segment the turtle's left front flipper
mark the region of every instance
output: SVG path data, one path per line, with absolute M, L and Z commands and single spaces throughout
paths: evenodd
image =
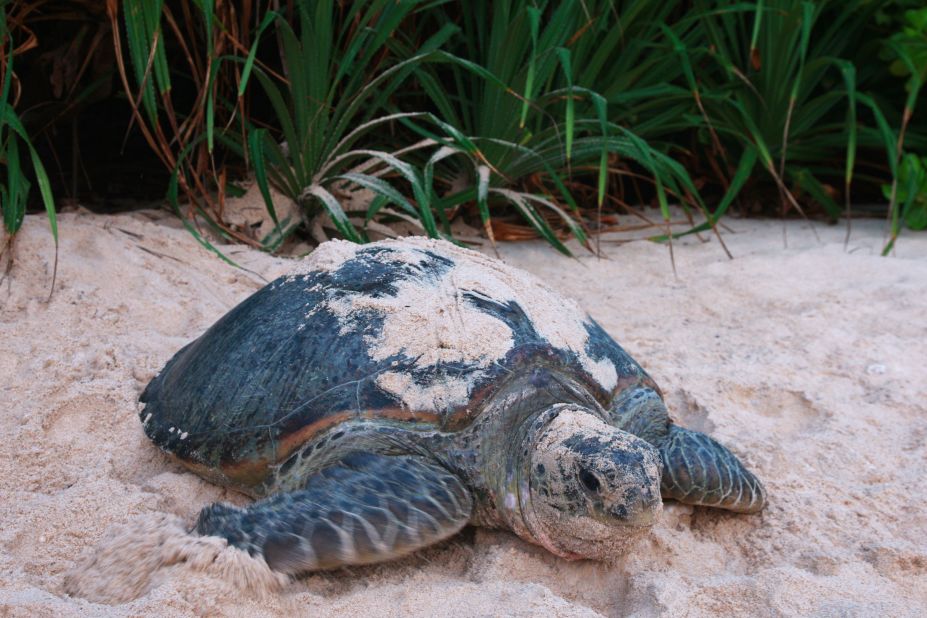
M 661 454 L 663 466 L 661 493 L 664 498 L 670 498 L 685 503 L 720 508 L 745 513 L 755 513 L 763 509 L 766 503 L 766 491 L 759 479 L 728 449 L 707 435 L 680 427 L 670 422 L 666 436 L 656 444 Z
M 243 509 L 221 504 L 210 505 L 201 511 L 196 527 L 198 534 L 224 537 L 233 545 L 263 557 L 273 570 L 290 573 L 378 562 L 400 557 L 452 536 L 469 521 L 472 505 L 470 493 L 457 476 L 438 464 L 419 456 L 389 456 L 366 453 L 354 453 L 309 478 L 304 490 L 274 495 Z

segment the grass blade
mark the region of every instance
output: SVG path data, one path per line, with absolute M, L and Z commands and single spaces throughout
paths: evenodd
M 275 226 L 279 226 L 279 223 L 270 190 L 265 163 L 263 146 L 265 139 L 270 139 L 266 129 L 257 129 L 249 132 L 247 137 L 252 167 L 255 175 L 255 179 L 265 203 L 268 212 Z
M 336 179 L 349 181 L 359 186 L 369 189 L 375 193 L 384 197 L 390 202 L 395 204 L 400 207 L 414 217 L 418 217 L 419 214 L 416 208 L 395 188 L 383 179 L 366 174 L 349 172 L 336 177 Z
M 563 254 L 568 256 L 572 256 L 571 252 L 559 239 L 549 225 L 534 209 L 528 202 L 528 198 L 526 194 L 506 189 L 494 188 L 489 190 L 503 197 L 515 206 L 523 216 L 541 237 Z
M 343 209 L 338 201 L 329 191 L 318 185 L 314 184 L 307 188 L 305 192 L 306 196 L 313 196 L 321 202 L 331 218 L 333 223 L 338 231 L 346 238 L 352 242 L 359 243 L 364 242 L 353 225 L 348 219 Z
M 566 159 L 569 164 L 572 156 L 572 149 L 575 127 L 575 103 L 573 93 L 573 78 L 569 50 L 564 48 L 558 48 L 557 53 L 563 68 L 568 84 L 568 92 L 566 100 L 566 116 L 565 120 L 566 124 Z

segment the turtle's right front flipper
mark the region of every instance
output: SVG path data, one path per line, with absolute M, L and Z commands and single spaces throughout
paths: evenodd
M 203 509 L 196 524 L 196 533 L 224 537 L 233 545 L 263 557 L 273 570 L 290 573 L 385 561 L 405 555 L 452 536 L 470 520 L 472 498 L 457 476 L 435 463 L 418 456 L 388 456 L 365 453 L 355 453 L 312 476 L 303 490 L 274 495 L 243 509 L 215 503 Z
M 685 503 L 725 509 L 745 513 L 756 513 L 763 509 L 766 503 L 766 492 L 761 482 L 730 450 L 705 434 L 669 423 L 666 435 L 658 444 L 663 464 L 661 491 L 664 498 L 670 498 Z
M 682 503 L 720 508 L 742 513 L 755 513 L 763 509 L 766 503 L 766 492 L 761 482 L 730 450 L 706 434 L 684 428 L 671 422 L 661 395 L 648 385 L 624 390 L 614 401 L 608 414 L 612 424 L 646 440 L 659 449 L 663 467 L 661 487 L 662 496 Z

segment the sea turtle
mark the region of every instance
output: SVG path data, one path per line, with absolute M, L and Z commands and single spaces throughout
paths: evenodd
M 562 557 L 603 559 L 618 554 L 629 539 L 652 524 L 665 498 L 748 513 L 760 511 L 766 500 L 764 487 L 727 448 L 705 435 L 673 424 L 654 381 L 594 320 L 535 277 L 478 252 L 443 241 L 411 238 L 360 245 L 339 241 L 324 243 L 295 269 L 249 297 L 172 358 L 141 394 L 143 430 L 159 447 L 202 476 L 260 499 L 244 509 L 216 503 L 201 510 L 194 531 L 226 538 L 228 542 L 266 560 L 271 569 L 290 573 L 389 560 L 445 539 L 469 524 L 508 529 Z

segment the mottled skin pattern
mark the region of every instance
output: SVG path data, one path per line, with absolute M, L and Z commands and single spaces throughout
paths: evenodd
M 764 488 L 731 452 L 707 436 L 672 425 L 657 387 L 643 369 L 592 319 L 584 321 L 584 354 L 596 361 L 607 359 L 617 370 L 617 385 L 607 389 L 583 368 L 574 350 L 556 348 L 541 336 L 517 301 L 490 298 L 473 290 L 460 290 L 463 301 L 509 325 L 514 341 L 508 353 L 478 374 L 476 366 L 460 362 L 421 366 L 403 353 L 374 361 L 368 342 L 382 331 L 384 316 L 372 310 L 353 315 L 349 325 L 324 302 L 358 296 L 395 296 L 400 281 L 437 282 L 455 264 L 450 254 L 414 246 L 376 244 L 367 246 L 334 270 L 278 279 L 241 303 L 198 339 L 178 352 L 140 397 L 146 405 L 140 414 L 147 436 L 200 475 L 262 499 L 245 510 L 216 504 L 202 510 L 195 530 L 215 535 L 264 558 L 273 569 L 294 572 L 387 560 L 447 538 L 469 523 L 509 529 L 563 557 L 607 558 L 622 542 L 654 521 L 662 497 L 745 512 L 756 512 L 766 504 Z M 465 405 L 414 410 L 376 384 L 385 371 L 409 373 L 415 384 L 430 385 L 463 375 L 478 375 Z M 391 259 L 392 254 L 415 251 L 417 260 Z

